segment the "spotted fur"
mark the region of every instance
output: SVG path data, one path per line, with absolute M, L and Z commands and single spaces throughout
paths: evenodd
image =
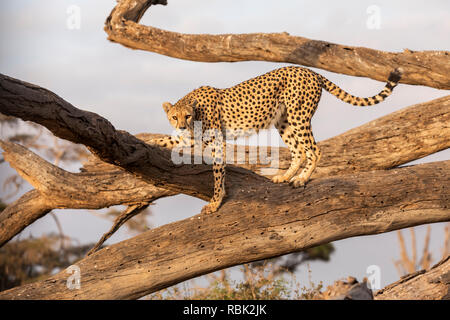
M 226 89 L 219 89 L 207 86 L 201 87 L 191 92 L 181 99 L 174 105 L 164 102 L 164 109 L 173 127 L 193 131 L 192 125 L 194 121 L 202 121 L 202 130 L 217 129 L 226 134 L 225 130 L 234 132 L 234 136 L 242 136 L 274 125 L 279 132 L 283 140 L 291 152 L 291 163 L 289 169 L 285 172 L 272 178 L 273 182 L 278 183 L 289 181 L 295 188 L 306 184 L 322 155 L 314 139 L 311 129 L 311 119 L 315 112 L 321 96 L 323 89 L 345 102 L 358 106 L 369 106 L 379 103 L 391 94 L 401 77 L 401 70 L 397 69 L 389 75 L 387 84 L 381 92 L 374 96 L 367 98 L 356 97 L 346 92 L 324 77 L 309 69 L 298 67 L 290 66 L 274 70 Z M 213 212 L 217 210 L 225 195 L 224 181 L 225 177 L 224 145 L 222 141 L 217 141 L 213 138 L 210 142 L 213 146 L 214 194 L 209 204 L 204 208 L 204 212 Z M 172 137 L 159 140 L 158 144 L 170 147 L 180 143 L 179 139 Z M 301 164 L 306 160 L 306 165 L 298 175 Z

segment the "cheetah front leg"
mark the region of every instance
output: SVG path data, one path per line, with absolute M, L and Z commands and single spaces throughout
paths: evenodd
M 221 204 L 226 194 L 225 189 L 225 152 L 226 148 L 224 143 L 218 142 L 216 138 L 213 147 L 212 151 L 213 163 L 214 187 L 214 192 L 213 196 L 208 204 L 202 208 L 202 214 L 208 214 L 217 211 Z
M 172 148 L 179 144 L 179 140 L 178 137 L 168 136 L 169 137 L 165 137 L 151 140 L 149 143 L 150 144 L 154 144 L 159 146 L 164 147 Z

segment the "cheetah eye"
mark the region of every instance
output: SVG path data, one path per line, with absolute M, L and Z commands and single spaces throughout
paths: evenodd
M 172 116 L 173 120 L 177 120 L 177 116 L 173 116 L 173 118 Z
M 192 118 L 191 117 L 191 115 L 186 115 L 186 119 Z

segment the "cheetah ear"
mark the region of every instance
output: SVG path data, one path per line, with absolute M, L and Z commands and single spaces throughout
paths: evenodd
M 168 113 L 169 110 L 172 106 L 172 104 L 168 102 L 164 102 L 162 105 L 165 112 Z

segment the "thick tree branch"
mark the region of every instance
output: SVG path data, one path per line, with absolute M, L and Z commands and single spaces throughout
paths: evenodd
M 332 241 L 361 235 L 376 234 L 426 223 L 450 221 L 450 196 L 448 188 L 450 184 L 450 160 L 384 171 L 377 171 L 313 180 L 304 190 L 297 192 L 287 185 L 275 185 L 265 178 L 249 175 L 244 179 L 236 179 L 228 199 L 217 213 L 212 215 L 199 215 L 147 231 L 136 237 L 107 247 L 77 262 L 81 270 L 81 290 L 71 290 L 66 287 L 67 275 L 64 271 L 45 280 L 16 288 L 0 293 L 0 299 L 113 299 L 136 298 L 188 279 L 231 266 L 290 253 Z
M 174 165 L 170 156 L 170 150 L 147 144 L 126 132 L 117 130 L 105 119 L 96 114 L 78 109 L 48 90 L 2 75 L 0 79 L 0 110 L 3 114 L 17 117 L 44 125 L 57 136 L 78 143 L 83 143 L 102 160 L 116 165 L 139 176 L 150 183 L 177 192 L 181 192 L 205 199 L 210 197 L 212 184 L 209 178 L 209 171 L 205 170 L 205 166 Z M 380 131 L 379 127 L 389 128 L 401 134 L 402 127 L 388 123 L 388 117 L 371 123 L 371 128 L 367 133 L 367 139 L 372 139 L 373 143 L 360 153 L 372 158 L 375 154 L 367 151 L 373 149 L 376 144 L 391 136 L 384 131 Z M 443 130 L 438 134 L 447 138 L 450 134 L 450 130 L 448 126 L 450 97 L 435 100 L 427 106 L 429 109 L 438 108 L 439 119 L 427 119 L 429 125 L 438 127 Z M 412 138 L 412 144 L 419 147 L 416 154 L 412 158 L 429 153 L 423 149 L 441 150 L 449 146 L 448 139 L 439 140 L 438 146 L 424 142 Z M 358 129 L 354 129 L 341 137 L 342 141 L 331 141 L 343 146 L 344 153 L 349 145 L 358 142 Z M 406 142 L 397 136 L 398 140 L 392 151 L 395 158 L 391 159 L 392 163 L 400 164 L 394 149 Z M 428 126 L 420 124 L 422 120 L 415 116 L 408 119 L 424 127 Z M 335 172 L 349 167 L 348 163 L 342 164 Z M 420 131 L 411 132 L 410 137 L 421 135 Z M 398 111 L 397 115 L 401 119 L 402 113 Z M 374 168 L 373 163 L 366 168 Z M 320 163 L 326 167 L 325 160 Z M 402 125 L 409 125 L 404 120 Z M 325 149 L 324 154 L 330 154 Z M 351 136 L 356 139 L 350 141 Z M 429 136 L 427 131 L 424 136 Z
M 364 129 L 366 136 L 348 139 L 361 133 L 358 127 L 332 142 L 341 146 L 340 153 L 334 155 L 344 162 L 332 160 L 334 145 L 330 145 L 329 164 L 325 161 L 306 188 L 294 190 L 286 184 L 276 185 L 265 178 L 243 168 L 231 167 L 227 170 L 227 199 L 219 211 L 212 215 L 200 215 L 151 230 L 131 239 L 105 248 L 76 263 L 81 268 L 82 286 L 80 290 L 69 290 L 65 284 L 69 275 L 63 271 L 48 279 L 2 292 L 0 298 L 38 299 L 109 298 L 136 298 L 190 278 L 235 265 L 282 255 L 343 238 L 380 233 L 417 225 L 450 220 L 449 197 L 450 161 L 434 163 L 384 171 L 362 172 L 375 168 L 387 168 L 448 147 L 449 139 L 435 136 L 449 137 L 449 96 L 428 103 L 443 106 L 436 118 L 420 121 L 416 133 L 400 137 L 404 130 L 389 123 L 392 135 L 378 129 L 389 124 L 382 120 Z M 297 63 L 352 75 L 365 76 L 384 81 L 392 68 L 401 67 L 406 71 L 402 82 L 449 89 L 449 53 L 444 51 L 389 53 L 363 48 L 349 47 L 282 34 L 214 35 L 182 35 L 139 25 L 138 21 L 151 4 L 165 4 L 164 0 L 122 0 L 107 19 L 105 28 L 110 39 L 131 47 L 160 53 L 179 58 L 201 61 L 228 61 L 261 60 Z M 0 112 L 44 125 L 57 136 L 86 146 L 101 159 L 128 172 L 120 172 L 122 201 L 131 206 L 123 218 L 138 212 L 150 202 L 131 200 L 164 196 L 180 192 L 207 200 L 212 194 L 211 169 L 204 165 L 173 165 L 169 150 L 148 144 L 126 132 L 118 131 L 105 119 L 96 114 L 77 109 L 50 91 L 0 74 Z M 98 196 L 103 192 L 109 196 L 117 190 L 103 189 L 108 177 L 118 183 L 109 171 L 69 173 L 47 163 L 27 150 L 10 151 L 20 146 L 3 143 L 7 160 L 37 189 L 26 194 L 0 216 L 0 227 L 6 228 L 20 217 L 19 210 L 33 212 L 27 221 L 38 218 L 55 207 L 86 207 L 88 198 L 103 198 L 90 207 L 98 207 L 114 200 Z M 347 147 L 362 139 L 367 145 L 346 155 Z M 383 155 L 367 156 L 369 147 L 374 153 L 379 142 L 384 143 Z M 140 181 L 143 194 L 127 195 Z M 48 177 L 66 184 L 63 189 L 55 187 L 57 183 L 49 183 Z M 39 163 L 40 167 L 24 167 L 28 162 Z M 31 154 L 30 158 L 12 157 L 21 153 Z M 359 173 L 329 177 L 334 174 L 345 174 L 352 170 Z M 355 155 L 359 160 L 352 162 Z
M 145 11 L 153 4 L 167 4 L 166 0 L 120 0 L 105 22 L 105 30 L 108 35 L 108 39 L 130 48 L 154 52 L 172 57 L 189 60 L 207 62 L 227 62 L 260 60 L 267 61 L 293 63 L 313 67 L 321 68 L 329 71 L 351 75 L 367 77 L 384 82 L 391 71 L 398 67 L 402 67 L 405 71 L 401 81 L 403 83 L 428 86 L 443 89 L 450 89 L 450 53 L 446 51 L 415 51 L 407 50 L 398 53 L 381 51 L 360 47 L 348 46 L 294 36 L 284 33 L 225 34 L 219 35 L 202 34 L 200 35 L 176 33 L 138 24 Z
M 213 184 L 211 179 L 202 179 L 210 176 L 210 170 L 205 170 L 205 166 L 185 165 L 176 165 L 172 162 L 170 150 L 147 144 L 128 133 L 123 131 L 116 131 L 112 124 L 107 120 L 94 113 L 80 110 L 48 90 L 0 74 L 0 112 L 7 115 L 18 117 L 24 120 L 30 120 L 44 126 L 57 136 L 75 143 L 82 143 L 93 153 L 104 161 L 115 165 L 138 176 L 150 184 L 170 190 L 187 194 L 207 200 L 212 196 Z
M 165 189 L 158 188 L 143 181 L 126 172 L 122 171 L 116 167 L 110 166 L 110 170 L 106 171 L 73 173 L 64 170 L 48 162 L 24 147 L 14 143 L 0 140 L 0 145 L 4 151 L 4 157 L 19 174 L 39 191 L 46 200 L 47 206 L 56 209 L 70 208 L 75 209 L 98 209 L 120 204 L 127 205 L 138 205 L 156 200 L 155 195 L 166 196 L 175 194 Z
M 130 206 L 146 204 L 163 197 L 177 194 L 163 188 L 159 188 L 147 183 L 131 174 L 110 165 L 103 163 L 101 164 L 109 170 L 102 170 L 100 165 L 88 172 L 74 173 L 68 172 L 46 161 L 24 147 L 14 143 L 0 141 L 0 145 L 4 151 L 4 157 L 16 171 L 36 189 L 27 193 L 18 200 L 8 206 L 0 215 L 0 247 L 33 222 L 42 217 L 52 209 L 99 209 L 121 204 Z
M 151 202 L 159 198 L 176 194 L 177 192 L 147 183 L 131 174 L 122 171 L 116 167 L 97 161 L 90 165 L 87 172 L 75 174 L 64 171 L 44 161 L 32 153 L 18 146 L 3 144 L 5 156 L 20 174 L 40 191 L 40 195 L 35 194 L 32 199 L 27 196 L 9 207 L 0 216 L 3 232 L 0 233 L 0 245 L 4 244 L 16 234 L 51 209 L 62 208 L 82 208 L 97 209 L 119 204 L 132 205 Z M 319 143 L 324 155 L 312 179 L 351 172 L 391 168 L 449 147 L 450 143 L 450 95 L 439 99 L 409 107 L 368 123 L 338 136 Z M 94 114 L 76 109 L 54 94 L 44 89 L 3 76 L 0 83 L 0 111 L 49 125 L 49 129 L 63 137 L 70 134 L 72 141 L 81 142 L 81 136 L 86 138 L 86 143 L 91 143 L 94 138 L 95 146 L 111 154 L 105 158 L 113 158 L 117 152 L 122 158 L 133 157 L 133 154 L 127 155 L 128 150 L 134 151 L 127 142 L 124 151 L 108 147 L 112 145 L 117 147 L 123 144 L 121 134 L 128 140 L 129 134 L 114 130 L 108 121 Z M 290 158 L 287 150 L 280 148 L 280 169 L 286 169 Z M 142 141 L 149 142 L 159 135 L 141 134 L 138 147 L 143 144 Z M 134 167 L 142 167 L 148 165 L 147 158 L 136 158 Z M 243 167 L 258 172 L 264 165 L 244 165 Z M 85 127 L 78 124 L 83 117 L 94 124 Z M 203 185 L 210 183 L 211 178 L 204 174 Z M 22 206 L 29 202 L 28 210 L 22 210 Z M 108 130 L 113 137 L 102 135 Z M 55 119 L 51 123 L 45 116 Z M 49 108 L 40 105 L 44 101 Z M 200 198 L 206 198 L 199 191 Z M 188 172 L 192 170 L 192 166 L 187 168 Z M 14 216 L 9 212 L 15 212 Z
M 229 186 L 227 200 L 215 215 L 199 216 L 155 229 L 129 240 L 103 249 L 79 262 L 83 278 L 81 291 L 67 289 L 65 282 L 67 275 L 63 272 L 48 280 L 3 292 L 3 298 L 134 298 L 193 277 L 230 266 L 294 252 L 327 242 L 359 235 L 380 233 L 420 224 L 450 220 L 448 185 L 450 181 L 450 161 L 385 171 L 368 172 L 344 176 L 313 179 L 303 191 L 283 184 L 277 185 L 262 177 L 242 168 L 230 167 L 227 174 Z M 77 109 L 47 90 L 3 76 L 0 79 L 0 111 L 5 114 L 16 116 L 43 124 L 57 135 L 75 142 L 82 142 L 103 159 L 134 173 L 147 182 L 173 187 L 171 191 L 180 191 L 202 197 L 211 193 L 209 166 L 173 166 L 170 159 L 170 151 L 151 146 L 125 132 L 116 131 L 109 122 L 97 115 Z M 49 188 L 34 170 L 32 165 L 25 170 L 17 169 L 45 194 L 54 195 L 54 204 L 63 205 L 58 198 L 58 190 Z M 379 132 L 372 123 L 368 130 L 375 135 L 368 134 L 369 146 L 382 140 L 396 138 Z M 448 96 L 435 101 L 444 110 L 438 121 L 426 120 L 432 128 L 444 118 L 448 119 Z M 41 171 L 52 172 L 63 181 L 65 173 L 55 167 L 43 166 Z M 18 157 L 12 161 L 19 165 L 25 165 L 24 158 Z M 86 172 L 72 175 L 80 177 L 85 174 L 83 182 L 92 177 Z M 449 129 L 444 124 L 440 131 L 445 137 Z M 437 139 L 440 148 L 448 145 L 448 139 L 443 142 Z M 74 194 L 79 191 L 72 183 L 69 187 Z M 342 142 L 344 155 L 348 145 Z M 238 253 L 235 248 L 237 243 L 241 247 Z M 379 159 L 374 162 L 387 164 Z M 12 152 L 5 157 L 13 157 Z
M 19 199 L 7 206 L 0 214 L 0 247 L 36 220 L 44 216 L 53 209 L 47 200 L 41 196 L 40 192 L 36 190 L 33 190 L 26 193 Z

